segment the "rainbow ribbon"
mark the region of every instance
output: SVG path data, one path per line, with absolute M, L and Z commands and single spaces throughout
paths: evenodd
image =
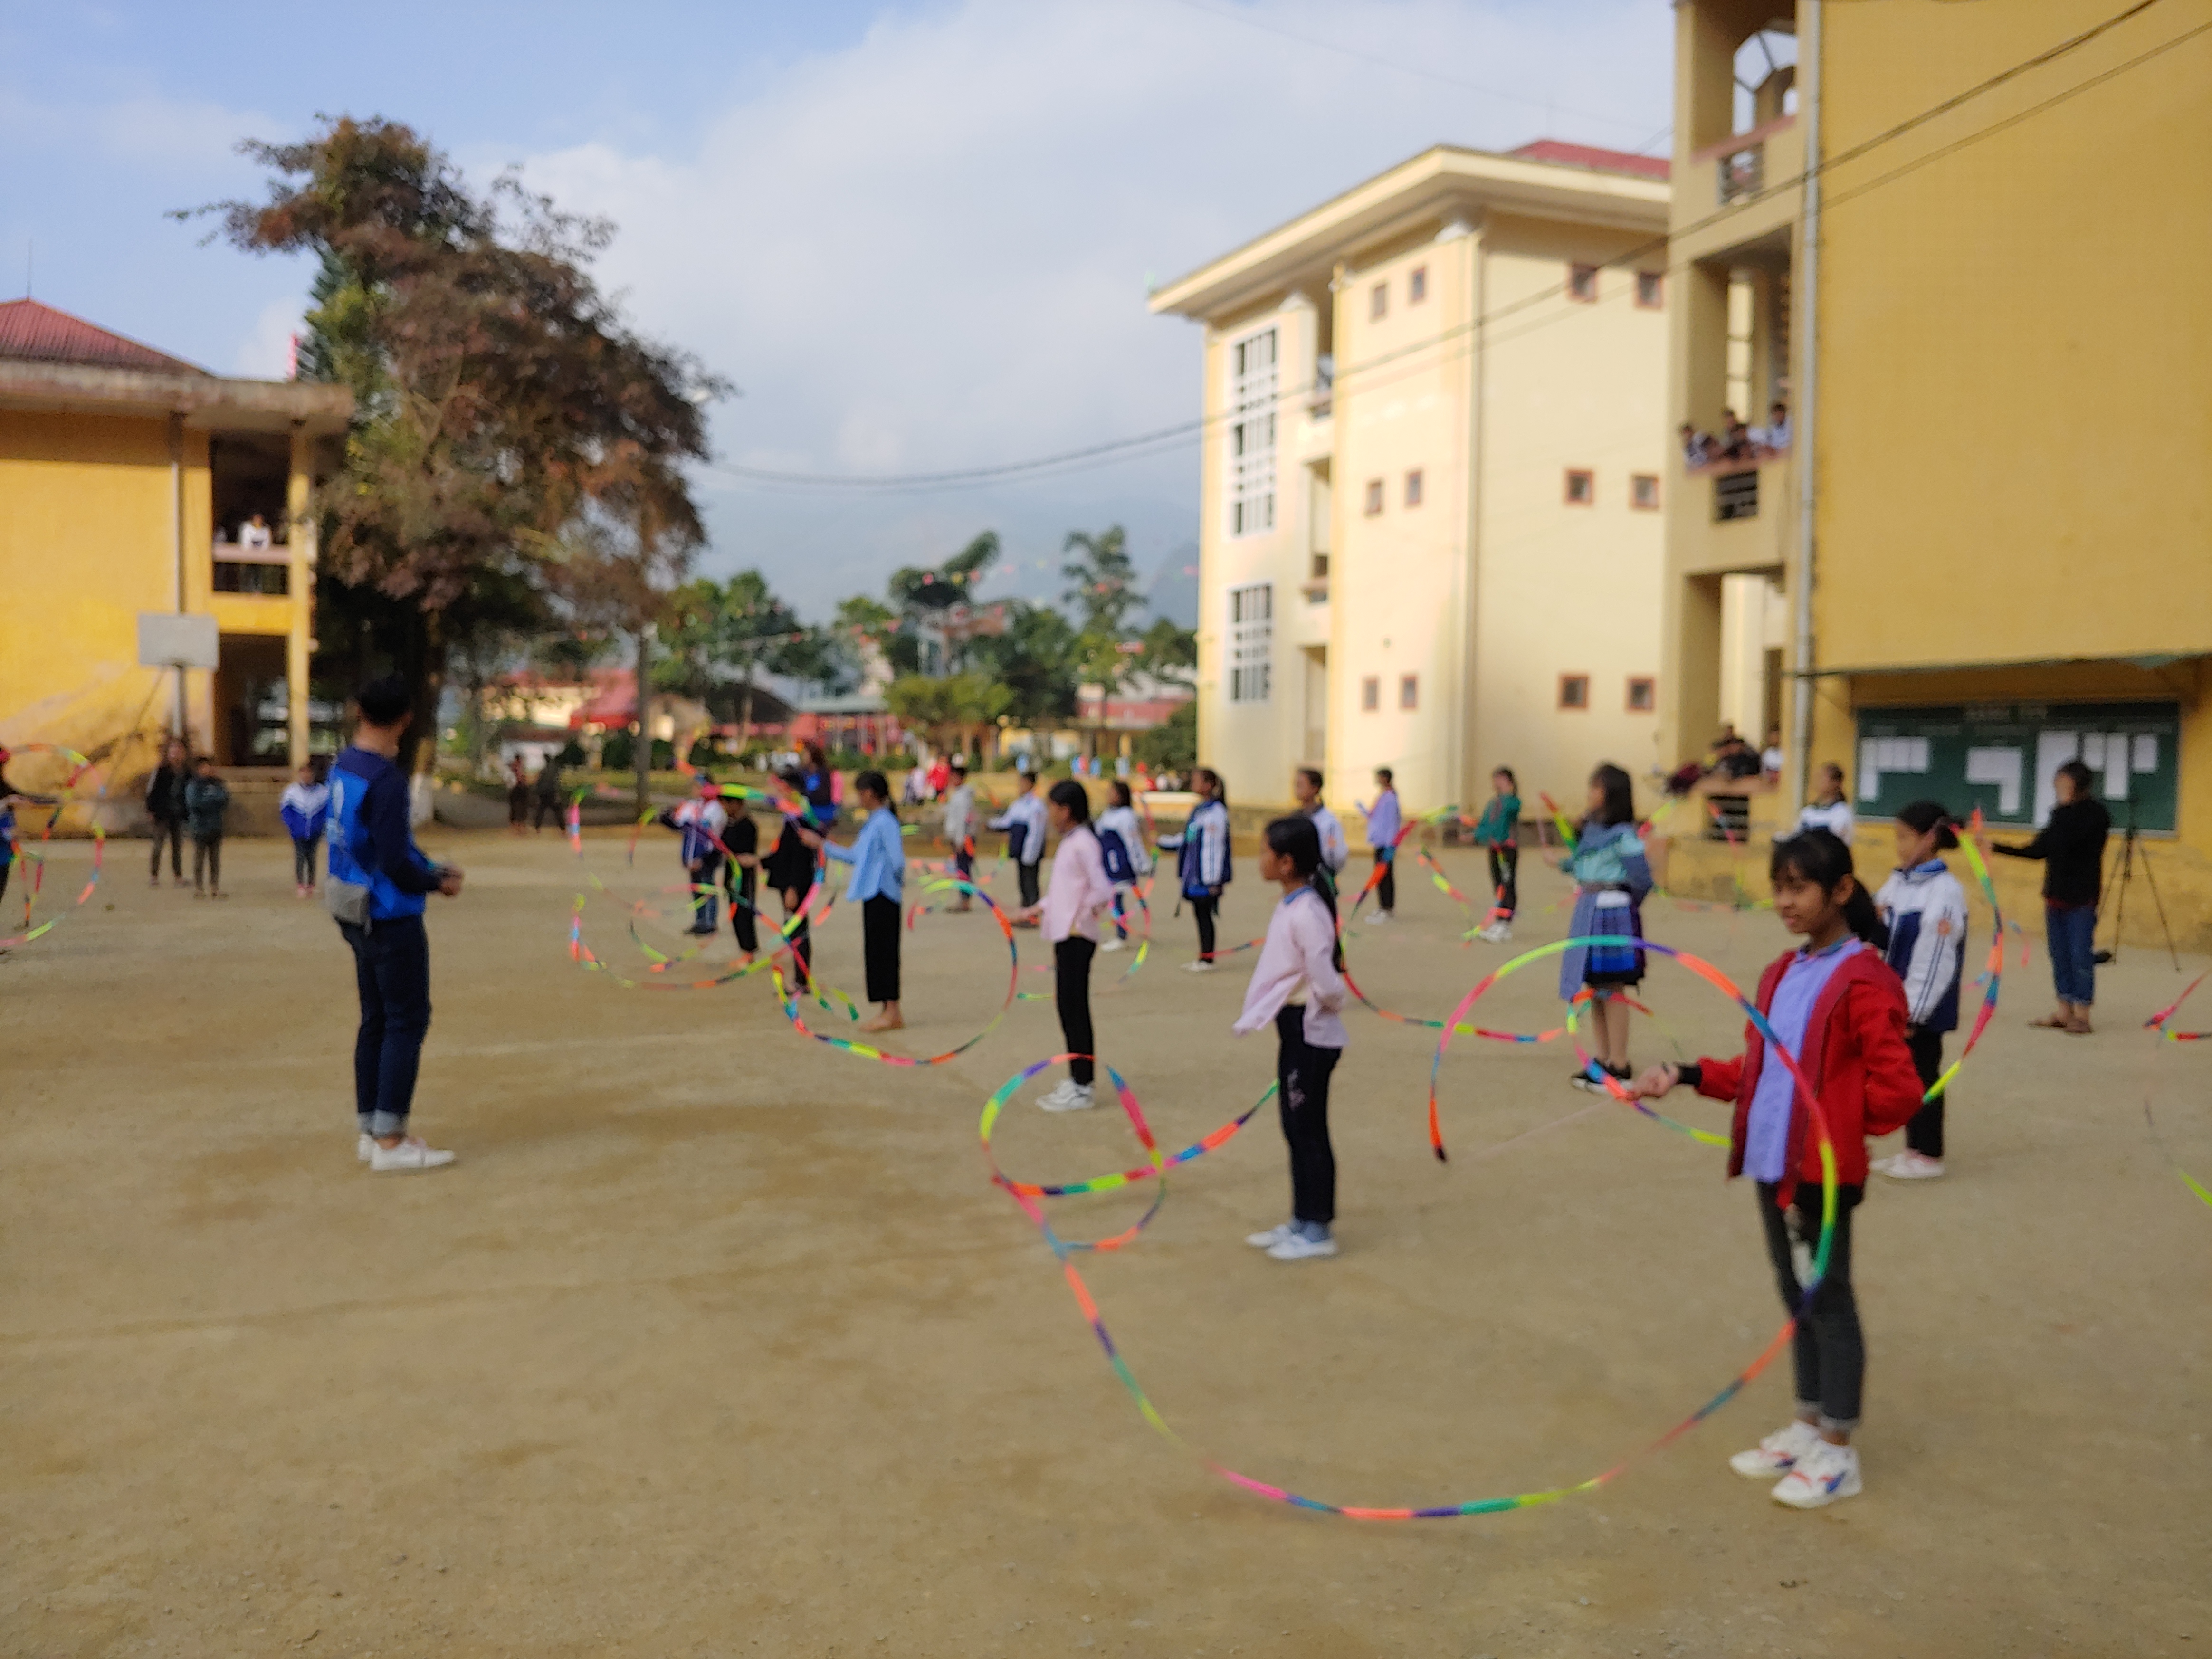
M 2200 1041 L 2212 1036 L 2212 1031 L 2177 1031 L 2167 1029 L 2167 1023 L 2207 976 L 2212 976 L 2211 969 L 2191 981 L 2172 1002 L 2144 1022 L 2145 1029 L 2154 1030 L 2165 1040 L 2176 1042 Z
M 2193 1193 L 2209 1206 L 2212 1206 L 2212 1191 L 2185 1169 L 2172 1156 L 2154 1121 L 2149 1100 L 2146 1097 L 2144 1108 L 2147 1126 L 2154 1142 L 2177 1174 Z
M 1993 915 L 1993 926 L 1990 952 L 1983 978 L 1984 999 L 1966 1040 L 1957 1058 L 1923 1094 L 1923 1104 L 1944 1092 L 1959 1072 L 1991 1022 L 1997 1007 L 2003 964 L 2006 921 L 1998 902 L 1990 873 L 1978 842 L 1983 830 L 1982 815 L 1978 808 L 1959 841 Z
M 90 822 L 94 853 L 88 880 L 70 906 L 33 927 L 33 921 L 37 900 L 42 890 L 46 866 L 46 848 L 67 803 L 68 793 L 94 763 L 78 751 L 63 745 L 40 742 L 22 744 L 13 751 L 17 754 L 44 752 L 61 756 L 70 765 L 52 811 L 44 824 L 36 849 L 25 848 L 18 837 L 10 836 L 10 845 L 15 857 L 33 868 L 23 890 L 22 918 L 17 935 L 0 939 L 0 952 L 33 942 L 50 933 L 64 917 L 82 908 L 96 890 L 103 873 L 106 836 L 96 809 L 106 794 L 106 778 L 101 780 Z

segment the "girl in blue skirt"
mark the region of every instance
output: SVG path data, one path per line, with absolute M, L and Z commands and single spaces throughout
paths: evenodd
M 1570 933 L 1574 938 L 1603 937 L 1639 940 L 1644 937 L 1639 907 L 1654 884 L 1637 827 L 1631 778 L 1621 768 L 1606 763 L 1589 775 L 1587 811 L 1561 869 L 1578 883 Z M 1624 1083 L 1631 1078 L 1628 1037 L 1630 1009 L 1622 996 L 1643 978 L 1644 952 L 1635 945 L 1623 944 L 1577 946 L 1563 954 L 1559 994 L 1571 1003 L 1587 987 L 1594 1000 L 1588 1047 L 1595 1057 L 1591 1068 L 1571 1073 L 1572 1085 L 1593 1091 L 1603 1090 L 1595 1066 L 1601 1065 Z

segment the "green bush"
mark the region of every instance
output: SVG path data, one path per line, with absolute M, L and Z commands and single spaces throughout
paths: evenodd
M 1156 769 L 1167 768 L 1182 772 L 1197 764 L 1196 708 L 1194 700 L 1181 705 L 1165 723 L 1139 734 L 1133 744 L 1134 757 Z

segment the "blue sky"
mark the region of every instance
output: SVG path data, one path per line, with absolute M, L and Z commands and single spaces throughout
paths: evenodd
M 1506 147 L 1542 134 L 1633 148 L 1667 122 L 1672 12 L 1661 0 L 1388 0 L 1352 8 L 1316 0 L 951 0 L 915 5 L 384 3 L 372 9 L 250 4 L 52 3 L 0 10 L 0 295 L 21 294 L 30 243 L 39 298 L 223 373 L 281 374 L 308 275 L 298 262 L 242 257 L 165 213 L 261 187 L 237 139 L 300 136 L 320 112 L 384 115 L 416 125 L 481 183 L 509 165 L 566 206 L 611 216 L 622 229 L 599 270 L 644 331 L 691 348 L 744 389 L 714 415 L 717 454 L 732 462 L 836 473 L 984 465 L 1171 424 L 1197 413 L 1196 330 L 1145 312 L 1146 281 L 1173 276 L 1435 142 Z M 708 471 L 697 482 L 714 538 L 702 568 L 760 567 L 810 615 L 995 527 L 1011 558 L 988 592 L 1050 593 L 1066 531 L 1122 522 L 1147 569 L 1196 538 L 1196 458 L 1188 450 L 1075 476 L 944 495 L 876 496 L 765 491 Z

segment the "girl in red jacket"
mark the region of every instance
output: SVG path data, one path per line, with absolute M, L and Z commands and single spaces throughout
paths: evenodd
M 1886 933 L 1869 893 L 1856 880 L 1850 849 L 1828 830 L 1813 829 L 1776 845 L 1770 870 L 1778 917 L 1806 943 L 1768 966 L 1759 982 L 1756 1003 L 1815 1091 L 1834 1147 L 1838 1209 L 1826 1272 L 1808 1303 L 1802 1285 L 1820 1229 L 1823 1171 L 1809 1109 L 1785 1064 L 1769 1061 L 1761 1032 L 1749 1024 L 1742 1057 L 1653 1067 L 1635 1085 L 1642 1097 L 1658 1097 L 1680 1083 L 1735 1104 L 1729 1175 L 1749 1174 L 1757 1183 L 1760 1213 L 1783 1300 L 1796 1321 L 1792 1343 L 1797 1406 L 1794 1421 L 1730 1461 L 1738 1474 L 1775 1481 L 1774 1499 L 1800 1510 L 1820 1507 L 1863 1490 L 1858 1455 L 1849 1441 L 1859 1418 L 1865 1352 L 1850 1281 L 1852 1215 L 1868 1178 L 1867 1138 L 1893 1133 L 1915 1115 L 1923 1092 L 1906 1039 L 1906 1008 L 1900 983 L 1882 958 Z

